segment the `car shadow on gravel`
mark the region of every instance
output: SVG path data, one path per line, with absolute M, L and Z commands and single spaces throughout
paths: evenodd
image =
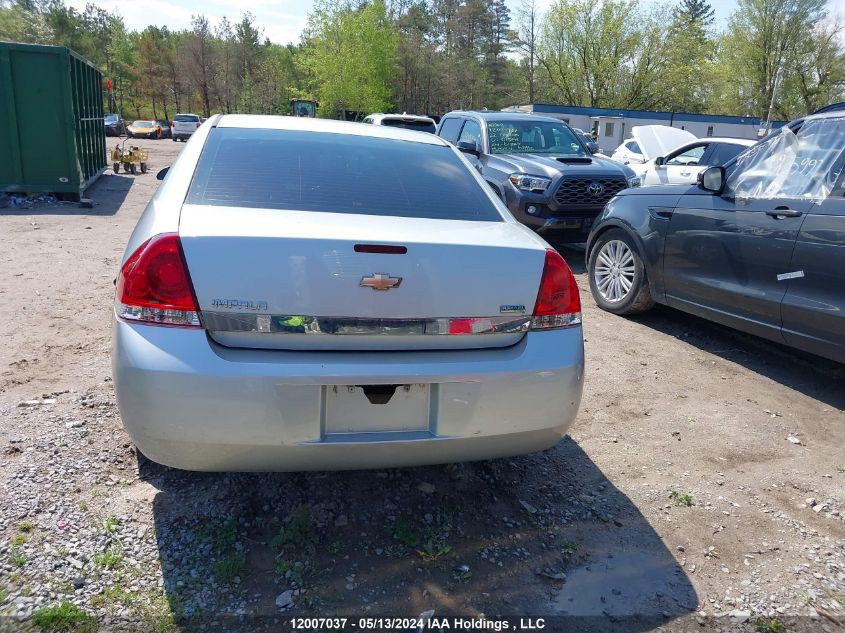
M 841 410 L 845 410 L 845 365 L 816 356 L 773 342 L 664 306 L 657 306 L 652 310 L 635 318 L 636 321 L 652 329 L 678 339 L 703 351 L 740 365 L 794 390 Z
M 36 196 L 36 201 L 31 208 L 26 206 L 0 208 L 0 215 L 15 216 L 45 216 L 49 215 L 62 216 L 112 216 L 118 212 L 133 184 L 135 178 L 155 178 L 155 175 L 150 173 L 136 176 L 114 174 L 110 168 L 85 191 L 83 198 L 91 199 L 94 204 L 93 208 L 85 208 L 76 202 L 61 201 L 53 204 L 37 201 L 40 196 Z
M 190 473 L 145 463 L 141 476 L 156 489 L 153 505 L 155 528 L 166 595 L 179 630 L 287 630 L 292 616 L 399 617 L 414 617 L 433 608 L 436 618 L 450 616 L 508 618 L 513 630 L 520 618 L 544 618 L 546 630 L 611 631 L 627 633 L 646 631 L 695 611 L 698 600 L 687 574 L 633 502 L 613 486 L 577 443 L 567 437 L 554 449 L 535 455 L 467 464 L 370 471 L 295 473 Z

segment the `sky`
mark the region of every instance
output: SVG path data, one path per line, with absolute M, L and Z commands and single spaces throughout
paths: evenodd
M 238 21 L 245 11 L 250 11 L 256 18 L 256 22 L 270 40 L 278 44 L 296 43 L 306 23 L 308 13 L 314 2 L 307 0 L 204 0 L 200 5 L 194 0 L 144 0 L 140 2 L 126 2 L 122 0 L 68 0 L 67 4 L 82 10 L 87 2 L 91 1 L 110 12 L 116 12 L 122 15 L 129 30 L 142 30 L 150 24 L 165 25 L 174 30 L 188 28 L 193 14 L 204 13 L 214 25 L 224 16 L 234 22 Z M 736 5 L 736 0 L 710 0 L 716 14 L 717 25 L 724 26 L 730 13 Z M 845 0 L 829 0 L 830 11 L 845 18 Z M 538 0 L 538 5 L 544 10 L 550 6 L 553 0 Z M 519 0 L 507 0 L 513 12 L 520 5 Z

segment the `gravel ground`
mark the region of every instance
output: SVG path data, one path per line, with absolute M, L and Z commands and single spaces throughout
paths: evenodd
M 414 616 L 433 609 L 436 615 L 579 617 L 579 630 L 604 627 L 616 631 L 675 630 L 836 630 L 845 620 L 845 368 L 749 337 L 664 308 L 632 321 L 598 311 L 588 294 L 581 251 L 564 249 L 582 288 L 588 368 L 584 401 L 571 436 L 545 453 L 506 460 L 399 470 L 294 474 L 197 474 L 138 464 L 114 403 L 109 358 L 112 283 L 126 238 L 158 182 L 152 176 L 113 175 L 109 170 L 89 193 L 97 203 L 91 211 L 68 205 L 0 210 L 0 297 L 4 306 L 0 330 L 0 582 L 0 629 L 19 631 L 68 619 L 94 618 L 110 630 L 188 630 L 215 622 L 223 630 L 259 630 L 281 626 L 292 615 Z M 183 144 L 150 141 L 152 172 L 170 162 Z M 561 630 L 575 620 L 557 619 L 546 630 Z

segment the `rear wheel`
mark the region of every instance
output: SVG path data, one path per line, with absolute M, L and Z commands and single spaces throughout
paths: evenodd
M 171 137 L 171 138 L 173 142 L 177 142 L 178 140 L 178 138 L 174 136 Z
M 114 163 L 113 164 L 113 172 L 115 173 L 119 173 L 120 163 L 116 163 L 118 162 Z
M 134 176 L 137 172 L 137 169 L 136 164 L 132 163 L 131 166 L 131 172 Z
M 646 270 L 633 239 L 621 229 L 611 229 L 599 237 L 590 254 L 588 269 L 590 288 L 597 305 L 604 310 L 621 315 L 630 315 L 646 311 L 654 305 L 649 286 Z
M 141 164 L 140 162 L 140 169 L 142 174 L 148 173 L 147 172 L 148 168 L 146 162 L 142 162 Z

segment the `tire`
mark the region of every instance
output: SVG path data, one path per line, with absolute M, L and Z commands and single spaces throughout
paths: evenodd
M 120 163 L 117 163 L 117 162 L 113 164 L 113 171 L 115 174 L 119 173 Z
M 588 275 L 591 291 L 597 305 L 603 310 L 619 315 L 631 315 L 644 312 L 653 307 L 654 301 L 651 294 L 646 270 L 635 242 L 626 232 L 620 229 L 612 229 L 601 234 L 591 250 L 588 265 Z
M 142 174 L 146 174 L 148 169 L 147 167 L 147 163 L 146 162 L 142 162 L 141 164 L 140 162 L 140 169 Z
M 131 166 L 131 172 L 134 176 L 137 172 L 137 168 L 136 164 L 132 163 Z
M 174 136 L 171 136 L 171 138 L 173 142 L 177 142 L 178 140 L 178 138 Z

